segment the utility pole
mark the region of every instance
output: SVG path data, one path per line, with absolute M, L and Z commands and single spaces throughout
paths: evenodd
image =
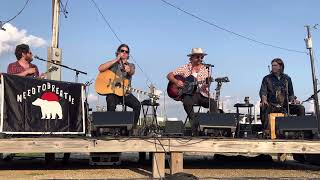
M 59 26 L 60 6 L 60 0 L 52 0 L 52 38 L 51 47 L 48 48 L 48 60 L 58 64 L 61 64 L 62 60 L 61 59 L 62 52 L 60 48 L 59 47 Z M 48 79 L 55 80 L 61 80 L 61 66 L 60 68 L 59 66 L 57 71 L 54 71 L 48 74 Z M 48 69 L 52 66 L 57 66 L 50 63 L 48 61 L 47 65 L 47 69 Z
M 313 84 L 314 98 L 314 104 L 315 114 L 317 121 L 318 129 L 318 133 L 320 133 L 319 110 L 319 106 L 317 90 L 318 90 L 317 85 L 317 80 L 315 71 L 314 60 L 314 54 L 312 44 L 312 39 L 311 35 L 310 26 L 308 25 L 306 25 L 307 33 L 307 38 L 305 39 L 306 47 L 309 51 L 309 55 L 311 64 L 312 76 Z
M 48 60 L 57 64 L 61 64 L 61 49 L 58 48 L 59 42 L 59 26 L 60 6 L 60 0 L 52 0 L 52 38 L 51 47 L 48 48 Z M 61 67 L 60 67 L 49 62 L 47 64 L 47 69 L 48 69 L 52 66 L 57 66 L 59 70 L 49 73 L 47 78 L 53 80 L 61 80 Z M 49 163 L 53 162 L 55 158 L 55 154 L 53 153 L 45 153 L 45 159 L 47 163 Z M 70 153 L 65 153 L 63 158 L 67 160 L 70 156 Z

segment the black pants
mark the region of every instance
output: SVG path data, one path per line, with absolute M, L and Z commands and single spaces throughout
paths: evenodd
M 137 125 L 139 119 L 141 107 L 141 105 L 137 98 L 131 94 L 129 94 L 125 96 L 124 104 L 127 106 L 128 106 L 133 109 L 134 113 L 134 126 L 138 126 Z M 121 96 L 118 96 L 114 94 L 110 94 L 106 96 L 107 106 L 107 110 L 110 111 L 115 111 L 117 105 L 121 103 L 122 103 L 123 99 Z
M 282 113 L 284 110 L 277 108 L 274 107 L 270 105 L 268 106 L 261 106 L 260 109 L 260 116 L 262 124 L 263 131 L 267 129 L 269 125 L 269 121 L 268 116 L 270 113 Z M 289 110 L 291 115 L 304 116 L 305 114 L 305 110 L 304 106 L 300 105 L 289 105 Z
M 199 93 L 195 93 L 194 95 L 185 95 L 183 98 L 183 104 L 185 111 L 188 115 L 190 121 L 191 127 L 193 132 L 196 132 L 198 127 L 198 122 L 195 121 L 194 114 L 193 105 L 196 105 L 194 104 L 207 108 L 209 108 L 209 99 L 206 97 L 205 97 Z M 213 113 L 217 113 L 218 111 L 217 104 L 215 100 L 214 99 L 210 99 L 210 112 Z

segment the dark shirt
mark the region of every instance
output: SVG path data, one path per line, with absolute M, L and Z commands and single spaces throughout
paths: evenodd
M 131 86 L 132 75 L 130 75 L 126 72 L 121 70 L 121 66 L 119 62 L 115 63 L 108 69 L 115 73 L 118 77 L 128 79 L 129 81 L 129 86 Z M 130 63 L 125 64 L 128 65 L 129 65 L 131 69 L 131 70 L 135 71 L 135 67 L 134 64 Z M 127 91 L 127 96 L 129 93 L 129 91 Z
M 127 73 L 128 72 L 122 71 L 121 72 L 121 67 L 119 62 L 115 63 L 109 68 L 109 69 L 120 77 L 123 77 L 130 80 L 131 82 L 132 76 Z M 130 63 L 129 63 L 125 65 L 129 65 L 132 70 L 133 67 L 133 69 L 135 68 L 134 64 Z
M 291 101 L 295 98 L 294 93 L 293 87 L 291 79 L 288 75 L 284 74 L 280 74 L 279 78 L 275 75 L 271 73 L 263 78 L 259 94 L 261 98 L 264 94 L 267 98 L 268 103 L 279 105 L 283 107 L 287 107 L 288 106 L 288 102 L 287 97 L 288 95 L 289 101 Z
M 26 69 L 20 65 L 21 64 L 17 61 L 13 63 L 11 63 L 9 64 L 7 69 L 7 73 L 10 74 L 18 74 L 24 72 Z M 35 65 L 31 63 L 30 64 L 30 68 L 35 68 L 36 70 L 36 72 L 32 74 L 26 75 L 29 77 L 39 77 L 39 71 L 36 65 Z

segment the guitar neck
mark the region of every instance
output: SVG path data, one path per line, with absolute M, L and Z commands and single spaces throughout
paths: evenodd
M 52 71 L 47 71 L 42 74 L 45 74 L 46 75 Z
M 147 92 L 137 89 L 130 87 L 125 88 L 129 91 L 141 94 L 149 96 L 151 95 L 151 93 Z
M 48 75 L 46 74 L 50 73 L 54 71 L 57 71 L 59 69 L 56 67 L 50 67 L 47 71 L 42 74 Z

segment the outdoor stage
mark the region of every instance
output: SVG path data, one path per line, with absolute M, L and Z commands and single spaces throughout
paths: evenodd
M 43 138 L 20 138 L 0 139 L 0 153 L 77 153 L 100 152 L 153 152 L 152 174 L 154 178 L 164 177 L 165 173 L 165 154 L 169 154 L 171 157 L 170 166 L 172 174 L 183 171 L 183 152 L 199 152 L 222 153 L 259 153 L 263 154 L 284 153 L 320 154 L 320 141 L 294 140 L 272 140 L 258 139 L 254 140 L 250 139 L 219 139 L 196 137 L 198 138 L 170 138 L 158 137 L 154 138 L 149 137 L 141 138 L 132 137 L 110 138 L 66 138 Z

